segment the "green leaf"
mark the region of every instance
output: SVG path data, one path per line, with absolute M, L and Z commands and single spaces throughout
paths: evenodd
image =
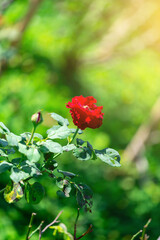
M 73 155 L 80 160 L 87 160 L 91 159 L 92 155 L 92 153 L 91 149 L 90 149 L 87 147 L 79 147 L 73 150 Z
M 89 186 L 86 185 L 86 184 L 80 183 L 82 184 L 74 184 L 74 186 L 76 189 L 77 190 L 76 195 L 78 205 L 82 208 L 82 206 L 83 208 L 84 206 L 86 211 L 90 211 L 91 212 L 92 203 L 92 199 L 91 201 L 93 194 L 93 193 Z
M 0 163 L 0 173 L 2 173 L 8 170 L 10 170 L 13 165 L 14 164 L 9 163 L 5 161 L 4 161 Z
M 21 181 L 22 180 L 24 180 L 30 176 L 31 175 L 27 172 L 24 172 L 23 170 L 16 168 L 18 167 L 14 167 L 11 169 L 11 173 L 10 177 L 13 181 L 13 182 L 17 183 Z
M 78 206 L 80 206 L 82 208 L 85 204 L 85 198 L 84 198 L 82 193 L 80 192 L 82 191 L 77 191 L 76 197 Z
M 14 148 L 9 148 L 11 149 L 6 149 L 7 151 L 8 156 L 10 154 L 14 154 L 16 152 Z
M 34 163 L 39 161 L 41 157 L 41 155 L 37 148 L 33 147 L 30 147 L 30 148 L 27 153 L 28 160 L 29 160 Z
M 71 130 L 65 125 L 58 128 L 59 129 L 52 128 L 47 131 L 48 137 L 48 138 L 53 139 L 64 139 L 68 137 L 71 133 Z
M 120 157 L 119 153 L 115 150 L 110 148 L 106 148 L 102 150 L 95 150 L 95 152 L 96 156 L 106 163 L 110 165 L 115 167 L 119 167 L 121 166 L 120 161 Z
M 26 133 L 22 133 L 20 136 L 26 140 L 29 140 L 31 136 L 31 133 L 29 132 L 24 132 Z M 43 136 L 41 134 L 35 133 L 34 133 L 33 138 L 37 138 L 41 140 L 43 139 Z
M 64 125 L 68 126 L 69 125 L 69 121 L 61 116 L 55 113 L 51 113 L 51 117 L 57 121 L 59 125 L 63 126 Z
M 28 148 L 25 144 L 19 143 L 18 144 L 18 148 L 19 152 L 25 155 L 27 155 L 27 151 L 29 150 L 29 146 Z
M 50 158 L 46 160 L 45 163 L 45 168 L 46 168 L 53 171 L 53 170 L 57 168 L 58 164 L 54 159 Z
M 57 169 L 58 172 L 63 174 L 65 176 L 63 177 L 67 177 L 74 178 L 76 175 L 77 177 L 77 175 L 71 172 L 64 171 Z
M 79 145 L 81 146 L 86 142 L 81 139 L 77 138 L 76 141 L 78 146 Z
M 1 122 L 0 123 L 0 133 L 4 134 L 9 133 L 10 133 L 9 129 Z
M 69 144 L 65 146 L 63 146 L 63 151 L 67 151 L 65 152 L 71 151 L 77 148 L 76 147 L 74 144 Z
M 24 145 L 26 144 L 18 143 L 19 152 L 20 152 L 26 156 L 27 156 L 28 160 L 29 160 L 33 163 L 38 162 L 40 160 L 41 156 L 40 152 L 39 151 L 36 147 L 35 145 L 28 146 Z
M 8 144 L 8 142 L 4 139 L 0 139 L 0 146 L 2 147 L 6 147 Z
M 64 185 L 63 182 L 64 179 L 62 177 L 58 177 L 56 181 L 56 185 L 60 188 L 63 188 Z
M 28 175 L 32 177 L 33 176 L 37 176 L 42 175 L 40 171 L 37 167 L 35 163 L 29 162 L 31 161 L 25 160 L 27 161 L 24 161 L 20 163 L 21 169 L 23 171 L 26 173 L 30 174 Z
M 7 155 L 4 149 L 0 149 L 0 156 L 7 157 L 8 157 L 8 153 Z
M 91 189 L 88 185 L 84 184 L 80 183 L 82 184 L 78 184 L 79 187 L 83 193 L 83 194 L 86 200 L 87 199 L 88 200 L 92 198 L 93 197 L 93 193 Z
M 12 133 L 7 133 L 6 136 L 7 142 L 8 140 L 8 145 L 13 146 L 18 146 L 18 142 L 19 142 L 23 139 L 21 137 L 16 135 Z
M 40 183 L 36 182 L 35 183 L 31 185 L 32 184 L 27 183 L 25 187 L 25 197 L 27 202 L 31 204 L 37 204 L 43 199 L 45 192 L 44 188 L 43 187 Z
M 66 197 L 63 191 L 59 190 L 56 192 L 59 197 L 61 198 L 65 198 Z
M 62 146 L 58 143 L 54 142 L 50 140 L 46 140 L 45 142 L 41 142 L 40 145 L 41 146 L 45 147 L 46 148 L 45 152 L 48 153 L 46 152 L 58 153 L 62 153 L 63 151 L 63 150 Z M 44 149 L 43 147 L 42 152 Z
M 12 182 L 8 184 L 5 189 L 4 194 L 4 198 L 6 202 L 11 203 L 15 202 L 19 200 L 23 197 L 23 191 L 21 185 L 18 183 L 12 183 Z

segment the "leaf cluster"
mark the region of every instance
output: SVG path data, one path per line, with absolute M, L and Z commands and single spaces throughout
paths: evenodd
M 86 211 L 91 211 L 93 194 L 91 189 L 86 184 L 77 182 L 77 174 L 59 169 L 58 167 L 58 163 L 55 159 L 62 154 L 71 151 L 76 158 L 81 161 L 94 160 L 98 158 L 109 165 L 119 167 L 120 165 L 120 157 L 118 152 L 113 149 L 107 148 L 100 150 L 93 149 L 92 145 L 87 141 L 77 138 L 75 144 L 74 141 L 75 135 L 84 133 L 78 129 L 73 129 L 68 127 L 69 123 L 68 120 L 55 113 L 51 113 L 51 117 L 56 120 L 58 124 L 47 130 L 45 137 L 35 132 L 34 128 L 32 133 L 26 132 L 19 135 L 16 135 L 9 130 L 1 121 L 0 126 L 0 131 L 1 135 L 0 142 L 0 173 L 9 172 L 10 181 L 9 181 L 4 190 L 4 197 L 7 202 L 10 203 L 20 200 L 24 195 L 27 202 L 31 204 L 36 204 L 40 202 L 44 196 L 45 192 L 44 187 L 37 181 L 38 177 L 44 174 L 48 174 L 49 177 L 52 177 L 59 189 L 57 192 L 58 196 L 63 197 L 69 197 L 72 188 L 74 188 L 78 205 L 80 208 L 84 207 Z M 61 142 L 62 139 L 67 139 L 67 144 L 62 146 Z M 34 183 L 29 182 L 32 179 Z

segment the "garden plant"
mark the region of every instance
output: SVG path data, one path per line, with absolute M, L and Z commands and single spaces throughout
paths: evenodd
M 85 211 L 91 212 L 92 204 L 92 190 L 86 183 L 78 182 L 78 177 L 76 173 L 66 171 L 58 168 L 58 157 L 64 153 L 70 151 L 75 157 L 77 159 L 81 161 L 95 160 L 98 158 L 110 165 L 116 167 L 120 167 L 120 158 L 119 154 L 115 149 L 107 148 L 101 150 L 93 149 L 92 145 L 87 141 L 83 141 L 80 137 L 76 138 L 77 135 L 82 135 L 84 130 L 88 127 L 94 129 L 99 128 L 102 124 L 103 118 L 102 107 L 95 106 L 96 100 L 91 95 L 90 97 L 76 96 L 65 106 L 70 109 L 70 111 L 74 124 L 78 127 L 75 129 L 69 128 L 69 121 L 56 113 L 50 114 L 53 119 L 57 121 L 57 124 L 47 130 L 45 138 L 37 132 L 38 125 L 42 123 L 43 119 L 40 111 L 34 114 L 31 118 L 33 125 L 33 129 L 31 133 L 27 132 L 17 135 L 13 134 L 1 121 L 0 126 L 1 137 L 0 142 L 0 152 L 1 156 L 0 169 L 0 173 L 6 172 L 9 176 L 10 180 L 4 189 L 0 190 L 4 195 L 4 199 L 10 204 L 21 199 L 23 197 L 25 197 L 26 201 L 31 204 L 38 204 L 44 196 L 45 192 L 45 186 L 43 186 L 38 182 L 38 178 L 40 175 L 47 174 L 50 179 L 51 177 L 59 189 L 57 193 L 60 197 L 64 197 L 68 198 L 72 189 L 77 201 L 78 213 L 74 229 L 74 239 L 79 239 L 91 231 L 92 226 L 79 238 L 76 237 L 76 226 L 79 215 L 79 209 L 83 207 Z M 30 239 L 34 234 L 35 232 L 39 231 L 40 239 L 43 232 L 57 222 L 57 219 L 61 213 L 58 216 L 52 223 L 42 230 L 41 228 L 43 223 L 41 223 L 37 229 L 30 233 L 33 219 L 35 213 L 33 213 L 31 217 L 31 221 L 28 228 L 26 239 Z M 67 231 L 63 225 L 58 226 L 54 226 L 53 236 L 58 232 L 63 233 L 65 239 L 72 239 L 72 237 Z M 65 138 L 66 145 L 62 145 L 56 140 L 64 140 Z M 34 183 L 30 183 L 30 179 L 34 179 Z

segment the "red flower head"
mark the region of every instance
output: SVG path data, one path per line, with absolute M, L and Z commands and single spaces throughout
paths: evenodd
M 92 96 L 84 97 L 81 94 L 81 96 L 74 96 L 76 97 L 72 98 L 72 102 L 68 102 L 66 106 L 68 108 L 70 108 L 70 112 L 73 119 L 74 124 L 79 128 L 82 130 L 83 130 L 88 127 L 93 129 L 98 128 L 102 125 L 103 116 L 104 114 L 100 111 L 104 108 L 101 106 L 99 107 L 94 104 L 98 101 L 93 97 Z

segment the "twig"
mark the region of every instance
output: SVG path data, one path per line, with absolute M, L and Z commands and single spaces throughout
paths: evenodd
M 74 240 L 78 240 L 85 236 L 87 234 L 91 232 L 92 230 L 92 225 L 89 226 L 88 230 L 79 237 L 78 238 L 76 237 L 77 227 L 77 221 L 78 223 L 80 209 L 78 207 L 77 215 L 74 226 Z
M 145 225 L 144 224 L 143 230 L 138 231 L 135 235 L 132 235 L 134 236 L 130 239 L 133 240 L 137 237 L 135 236 L 138 236 L 141 232 L 142 234 L 142 235 L 140 239 L 143 240 L 145 240 L 145 233 L 146 229 L 150 223 L 151 221 L 151 219 L 149 219 Z
M 77 224 L 79 216 L 79 211 L 80 209 L 78 207 L 77 211 L 78 209 L 77 214 L 77 215 L 74 226 L 74 240 L 78 239 L 76 238 Z
M 41 232 L 43 233 L 51 226 L 55 223 L 57 222 L 57 220 L 62 213 L 64 211 L 60 211 L 59 213 L 53 221 L 54 222 L 52 222 L 45 227 Z
M 39 230 L 39 240 L 41 240 L 42 233 L 41 229 L 43 222 L 41 225 L 40 223 Z
M 139 231 L 134 235 L 133 236 L 131 239 L 132 240 L 134 240 L 136 237 L 137 236 L 143 231 L 141 230 Z
M 145 225 L 144 225 L 141 239 L 144 240 L 145 240 L 145 233 L 146 229 L 150 223 L 151 221 L 151 219 L 149 219 Z
M 42 225 L 44 222 L 43 220 L 38 227 L 32 232 L 28 238 L 29 239 L 39 230 L 41 229 Z
M 27 235 L 26 236 L 26 240 L 30 239 L 29 238 L 29 234 L 32 227 L 32 225 L 33 219 L 36 214 L 37 213 L 32 213 L 30 221 L 28 227 Z
M 91 232 L 92 232 L 93 228 L 92 230 L 92 225 L 90 225 L 87 231 L 80 236 L 81 237 L 76 238 L 76 240 L 78 240 L 85 236 L 87 234 Z

